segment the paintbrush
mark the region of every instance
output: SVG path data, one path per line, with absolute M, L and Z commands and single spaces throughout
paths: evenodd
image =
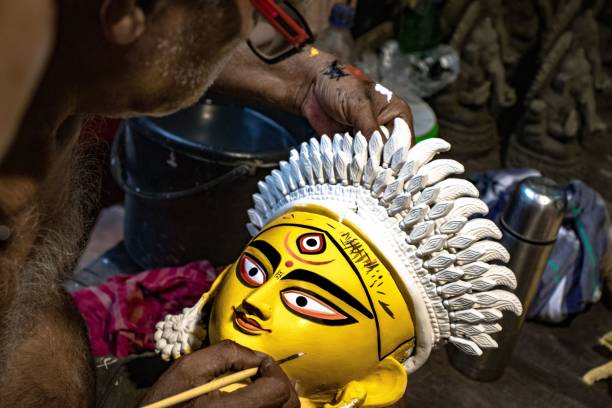
M 258 370 L 258 367 L 253 367 L 225 376 L 219 377 L 205 384 L 201 385 L 151 404 L 141 407 L 144 408 L 166 408 L 192 399 L 211 392 L 245 380 L 257 374 Z M 276 363 L 280 365 L 289 361 L 302 357 L 305 353 L 298 353 L 276 361 Z

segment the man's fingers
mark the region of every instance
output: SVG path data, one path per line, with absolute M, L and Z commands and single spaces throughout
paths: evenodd
M 260 378 L 246 388 L 251 389 L 254 385 L 259 384 L 251 391 L 242 391 L 237 394 L 211 393 L 197 400 L 200 406 L 212 406 L 263 407 L 267 406 L 281 407 L 292 398 L 293 387 L 284 373 L 271 357 L 263 353 L 256 352 L 230 341 L 224 341 L 183 357 L 174 363 L 171 367 L 156 383 L 147 395 L 144 401 L 150 403 L 206 383 L 213 379 L 229 372 L 237 372 L 248 368 L 259 367 L 258 373 Z M 249 401 L 257 396 L 259 392 L 264 393 L 259 397 L 260 405 L 250 405 Z M 257 383 L 264 378 L 263 384 Z M 224 401 L 217 405 L 217 400 Z M 203 405 L 205 403 L 214 405 Z
M 347 126 L 341 124 L 331 117 L 325 110 L 314 95 L 309 95 L 306 99 L 302 107 L 302 114 L 307 118 L 309 123 L 318 135 L 327 134 L 332 134 L 344 131 L 346 130 Z
M 215 353 L 214 377 L 225 373 L 229 371 L 239 371 L 250 368 L 259 366 L 266 356 L 255 352 L 232 341 L 226 340 L 211 347 L 210 348 L 210 354 Z M 207 361 L 201 361 L 200 364 L 205 363 Z
M 200 397 L 193 402 L 194 408 L 210 408 L 233 407 L 255 408 L 270 407 L 295 408 L 300 406 L 298 397 L 293 386 L 286 375 L 277 363 L 270 357 L 262 353 L 254 353 L 263 360 L 259 367 L 258 378 L 247 386 L 228 393 L 212 393 L 208 395 Z
M 258 374 L 259 377 L 272 377 L 281 379 L 285 380 L 289 383 L 289 380 L 284 373 L 280 366 L 269 356 L 265 356 L 260 366 Z
M 372 135 L 375 131 L 379 129 L 379 124 L 370 104 L 363 104 L 361 105 L 353 105 L 349 112 L 349 117 L 353 119 L 353 126 L 356 132 L 361 131 L 368 141 Z
M 383 108 L 377 117 L 377 120 L 379 124 L 387 126 L 391 132 L 394 119 L 399 117 L 406 121 L 406 122 L 410 128 L 412 136 L 413 136 L 412 145 L 414 145 L 415 141 L 414 125 L 412 111 L 406 102 L 396 97 L 394 97 L 389 105 Z
M 353 119 L 353 125 L 356 131 L 361 131 L 368 140 L 374 131 L 379 129 L 380 126 L 385 126 L 392 132 L 394 118 L 403 118 L 410 128 L 413 135 L 414 135 L 413 119 L 411 110 L 407 103 L 397 96 L 393 96 L 389 102 L 383 95 L 375 94 L 371 94 L 366 103 L 360 103 L 350 102 L 348 113 L 348 117 Z
M 229 393 L 223 393 L 219 395 L 209 395 L 201 397 L 195 400 L 193 406 L 195 408 L 223 408 L 230 407 L 253 408 L 277 407 L 290 408 L 299 408 L 299 400 L 292 389 L 290 383 L 281 379 L 273 377 L 262 377 L 245 387 L 241 388 Z
M 183 377 L 190 379 L 191 383 L 211 381 L 209 380 L 231 371 L 240 371 L 249 368 L 258 367 L 266 356 L 239 345 L 231 341 L 226 341 L 222 342 L 190 354 L 183 357 L 175 363 Z

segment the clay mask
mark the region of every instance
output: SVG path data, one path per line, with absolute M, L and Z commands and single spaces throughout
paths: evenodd
M 289 211 L 268 225 L 250 243 L 235 263 L 229 267 L 214 301 L 208 327 L 211 344 L 228 338 L 253 349 L 265 352 L 277 359 L 302 352 L 304 356 L 285 365 L 284 369 L 291 378 L 297 380 L 302 395 L 311 395 L 321 391 L 337 390 L 352 380 L 363 378 L 374 372 L 381 361 L 395 353 L 404 353 L 414 345 L 414 330 L 408 305 L 384 262 L 357 232 L 336 219 L 322 207 L 311 206 L 303 209 Z
M 362 134 L 326 136 L 305 143 L 258 184 L 259 192 L 253 196 L 254 207 L 248 211 L 252 241 L 195 306 L 159 322 L 155 336 L 157 349 L 164 358 L 177 358 L 206 343 L 229 339 L 281 359 L 300 352 L 305 355 L 282 366 L 289 377 L 297 382 L 303 404 L 374 407 L 391 405 L 403 395 L 409 374 L 422 366 L 435 346 L 448 342 L 468 354 L 481 355 L 483 348 L 498 347 L 492 335 L 501 329 L 502 310 L 522 314 L 520 300 L 508 290 L 517 287 L 514 273 L 499 263 L 507 262 L 509 254 L 497 241 L 502 234 L 492 221 L 477 217 L 488 212 L 475 187 L 467 181 L 449 176 L 463 171 L 463 166 L 452 160 L 432 160 L 437 153 L 448 150 L 451 145 L 440 139 L 427 139 L 410 149 L 410 131 L 404 120 L 395 119 L 393 132 L 375 132 L 368 142 Z

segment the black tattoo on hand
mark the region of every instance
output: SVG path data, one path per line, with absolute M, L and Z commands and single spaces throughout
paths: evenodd
M 327 75 L 330 79 L 334 79 L 338 80 L 343 77 L 350 75 L 344 71 L 345 67 L 336 60 L 335 60 L 323 71 L 323 75 Z

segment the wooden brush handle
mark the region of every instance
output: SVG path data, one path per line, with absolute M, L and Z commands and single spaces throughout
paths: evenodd
M 242 381 L 250 378 L 257 374 L 258 368 L 254 367 L 225 376 L 217 378 L 207 383 L 159 401 L 142 407 L 143 408 L 167 408 L 211 392 Z

